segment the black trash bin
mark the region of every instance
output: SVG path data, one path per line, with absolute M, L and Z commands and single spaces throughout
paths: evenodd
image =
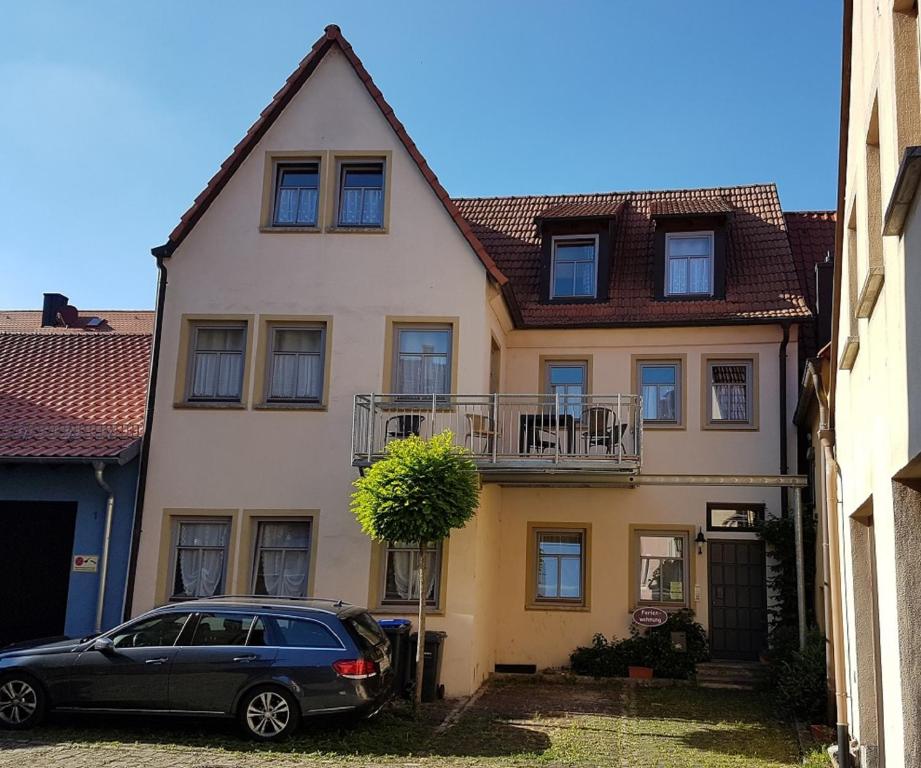
M 388 638 L 391 646 L 391 660 L 394 677 L 393 690 L 395 695 L 405 698 L 409 698 L 412 688 L 411 680 L 414 668 L 414 644 L 410 642 L 411 620 L 396 618 L 398 619 L 384 619 L 377 621 Z
M 426 631 L 424 649 L 424 653 L 422 689 L 422 702 L 431 702 L 444 697 L 444 687 L 440 682 L 440 675 L 443 646 L 447 633 L 442 631 Z M 418 634 L 413 634 L 410 639 L 412 666 L 412 677 L 415 681 L 415 653 Z

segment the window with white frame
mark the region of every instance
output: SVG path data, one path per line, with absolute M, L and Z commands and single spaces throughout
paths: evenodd
M 681 365 L 679 361 L 657 361 L 641 361 L 637 364 L 642 404 L 644 423 L 673 425 L 681 423 L 680 405 Z
M 376 162 L 342 163 L 340 167 L 340 185 L 338 219 L 338 227 L 382 228 L 384 221 L 385 193 L 385 172 L 383 160 Z
M 191 373 L 188 386 L 188 401 L 239 402 L 242 397 L 243 378 L 245 365 L 246 323 L 227 324 L 193 324 L 191 330 Z
M 259 521 L 257 525 L 253 579 L 253 594 L 280 597 L 306 597 L 308 593 L 308 581 L 311 541 L 311 520 L 277 520 L 273 521 Z
M 448 326 L 395 326 L 395 334 L 392 391 L 402 394 L 449 394 L 452 380 L 452 328 Z
M 268 381 L 266 401 L 271 402 L 318 403 L 322 401 L 324 386 L 325 326 L 319 324 L 307 326 L 270 326 L 270 346 L 268 366 Z
M 273 225 L 280 227 L 316 227 L 318 220 L 319 188 L 319 163 L 298 163 L 296 164 L 278 164 L 277 171 Z
M 680 606 L 686 605 L 688 598 L 689 565 L 688 560 L 688 532 L 652 531 L 637 531 L 635 544 L 638 553 L 637 596 L 638 602 Z
M 208 520 L 179 520 L 175 522 L 173 538 L 171 600 L 214 596 L 224 593 L 230 526 L 230 521 L 226 519 Z
M 585 531 L 581 529 L 554 530 L 550 529 L 535 529 L 536 565 L 536 577 L 535 602 L 553 602 L 585 604 L 584 585 Z
M 665 272 L 665 293 L 669 296 L 705 296 L 713 294 L 713 286 L 714 236 L 713 232 L 693 232 L 689 233 L 666 233 L 665 248 L 666 267 Z
M 709 387 L 708 414 L 710 423 L 721 424 L 751 425 L 753 421 L 753 364 L 751 360 L 711 360 L 707 362 Z
M 388 542 L 384 553 L 383 586 L 380 601 L 382 605 L 399 605 L 418 604 L 419 594 L 419 547 L 415 544 L 399 542 Z M 425 551 L 426 565 L 426 605 L 437 606 L 440 592 L 441 572 L 442 542 L 428 544 Z
M 552 241 L 552 261 L 550 298 L 595 298 L 597 293 L 598 253 L 598 236 L 590 237 L 554 237 Z

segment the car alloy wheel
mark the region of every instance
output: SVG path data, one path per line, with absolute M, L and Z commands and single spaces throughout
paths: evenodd
M 0 683 L 0 721 L 6 726 L 15 728 L 26 727 L 37 719 L 36 715 L 40 710 L 40 695 L 36 689 L 31 683 L 21 679 L 13 678 Z
M 266 740 L 276 738 L 283 734 L 288 728 L 293 716 L 289 702 L 282 694 L 274 690 L 263 690 L 250 699 L 245 711 L 245 721 L 248 729 L 254 736 Z

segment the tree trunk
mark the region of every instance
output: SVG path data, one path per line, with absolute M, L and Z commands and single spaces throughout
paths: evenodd
M 426 584 L 426 569 L 425 564 L 426 542 L 419 542 L 419 565 L 418 569 L 419 587 L 419 594 L 418 629 L 416 656 L 416 682 L 413 699 L 413 712 L 418 714 L 418 707 L 421 702 L 423 673 L 424 669 L 425 623 L 425 611 L 427 595 Z

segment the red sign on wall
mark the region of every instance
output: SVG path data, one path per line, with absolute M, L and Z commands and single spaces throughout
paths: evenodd
M 666 623 L 668 619 L 668 613 L 663 609 L 652 607 L 642 607 L 635 610 L 633 614 L 633 622 L 639 626 L 648 627 L 657 627 Z

